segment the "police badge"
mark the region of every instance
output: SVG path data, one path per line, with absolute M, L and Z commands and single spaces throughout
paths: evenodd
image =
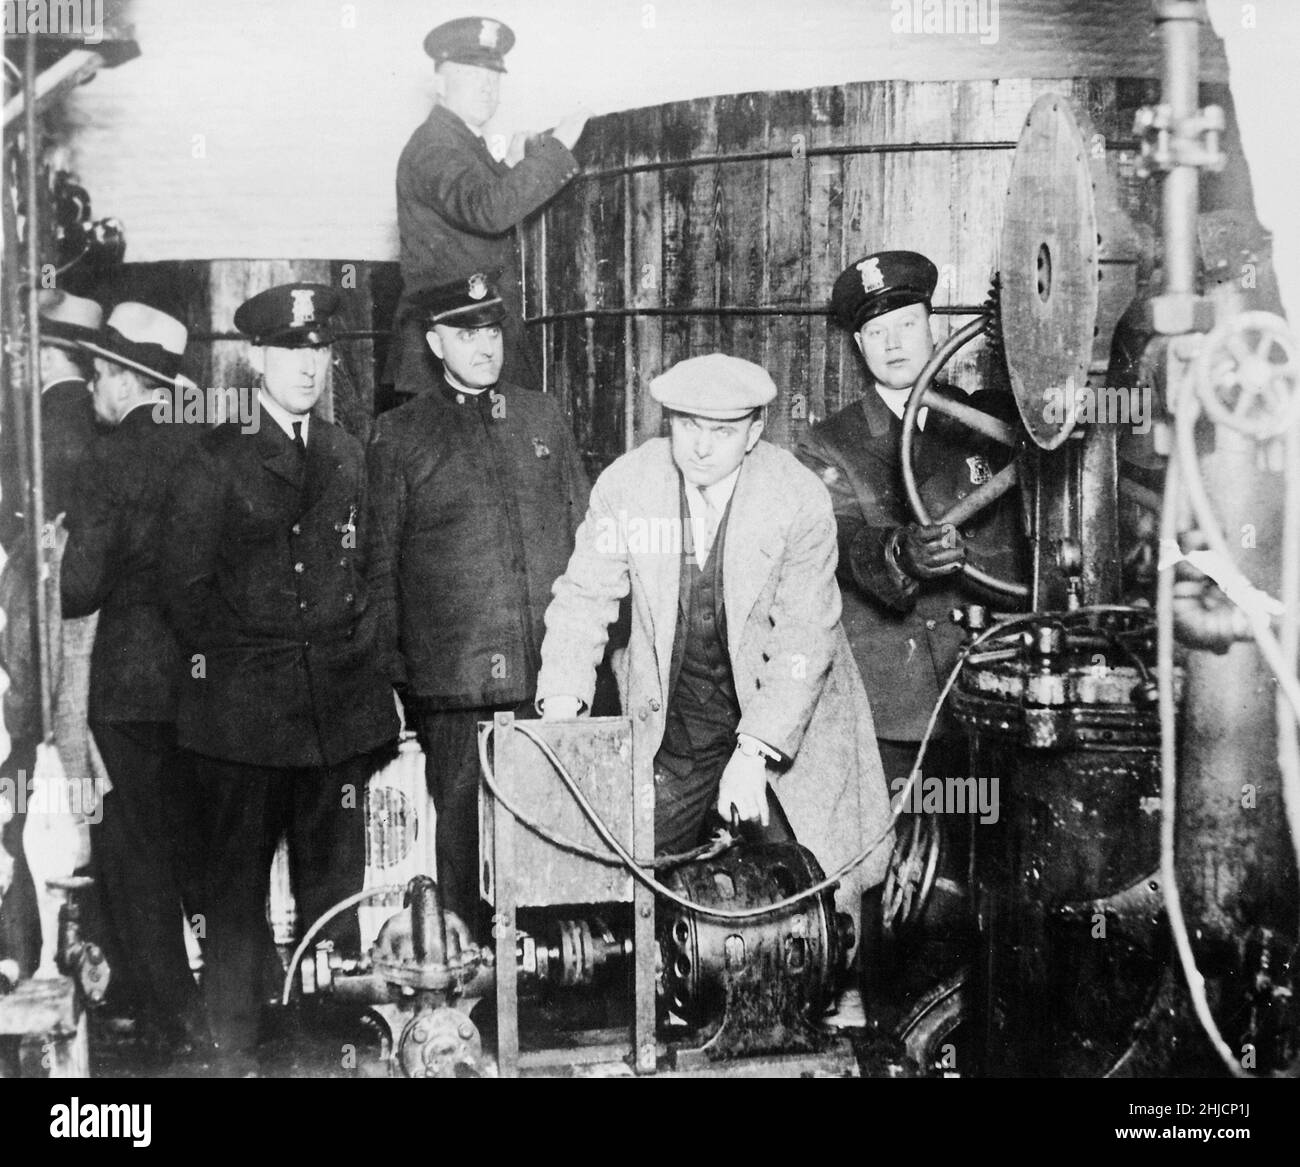
M 484 298 L 487 294 L 487 284 L 485 276 L 481 273 L 476 273 L 469 278 L 467 285 L 467 294 L 471 299 L 480 300 Z
M 989 482 L 993 476 L 991 468 L 985 458 L 980 455 L 974 455 L 965 459 L 968 469 L 971 484 L 977 486 Z
M 878 257 L 872 256 L 863 260 L 856 265 L 861 277 L 864 292 L 869 294 L 879 290 L 884 287 L 885 283 L 884 277 L 880 270 Z

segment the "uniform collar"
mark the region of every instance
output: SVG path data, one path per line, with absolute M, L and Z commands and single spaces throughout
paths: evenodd
M 901 389 L 886 388 L 876 383 L 873 389 L 888 410 L 901 421 L 903 419 L 912 387 Z M 922 406 L 918 413 L 918 425 L 924 431 L 929 406 Z
M 270 416 L 285 435 L 292 441 L 294 436 L 292 427 L 296 423 L 301 423 L 302 427 L 301 433 L 304 444 L 308 441 L 308 436 L 311 417 L 310 413 L 300 416 L 291 414 L 274 402 L 264 390 L 259 390 L 258 398 L 259 408 Z
M 461 406 L 476 404 L 481 408 L 490 408 L 494 393 L 498 390 L 499 382 L 495 385 L 476 391 L 461 388 L 452 384 L 444 377 L 440 382 L 438 388 L 441 397 L 454 405 Z

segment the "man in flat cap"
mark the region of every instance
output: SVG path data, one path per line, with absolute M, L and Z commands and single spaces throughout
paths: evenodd
M 177 731 L 208 814 L 206 903 L 205 996 L 223 1073 L 254 1072 L 263 962 L 271 947 L 265 909 L 271 862 L 281 831 L 288 834 L 295 899 L 303 927 L 363 885 L 365 785 L 397 737 L 398 723 L 383 662 L 390 634 L 372 597 L 364 450 L 354 437 L 312 412 L 325 386 L 338 295 L 327 286 L 299 282 L 268 289 L 240 305 L 233 322 L 250 343 L 249 358 L 261 379 L 256 429 L 229 422 L 205 434 L 174 480 L 165 548 L 166 595 L 184 656 Z M 358 947 L 355 915 L 347 913 L 325 932 L 347 950 Z
M 502 381 L 504 306 L 498 290 L 480 273 L 427 291 L 413 301 L 429 345 L 446 370 L 437 389 L 379 417 L 370 449 L 371 487 L 377 510 L 377 545 L 385 603 L 395 608 L 401 655 L 391 663 L 393 679 L 401 687 L 408 724 L 417 732 L 426 756 L 427 778 L 437 813 L 436 851 L 443 902 L 479 933 L 477 722 L 504 708 L 531 716 L 542 635 L 542 620 L 552 584 L 567 561 L 590 491 L 568 419 L 553 398 Z
M 547 719 L 573 717 L 591 703 L 596 666 L 622 599 L 631 593 L 632 625 L 627 649 L 616 669 L 623 709 L 654 756 L 656 852 L 677 854 L 695 847 L 713 824 L 738 817 L 774 840 L 794 836 L 813 851 L 829 873 L 887 831 L 889 811 L 867 698 L 839 621 L 835 523 L 827 490 L 787 452 L 761 440 L 764 407 L 777 392 L 768 373 L 748 361 L 714 353 L 685 360 L 651 382 L 651 394 L 669 414 L 670 437 L 652 439 L 612 463 L 598 479 L 572 555 L 547 612 L 537 699 Z M 882 879 L 891 841 L 886 837 L 843 886 L 842 906 L 859 915 L 861 892 Z
M 200 427 L 163 421 L 153 404 L 178 373 L 188 336 L 183 323 L 143 303 L 126 302 L 115 307 L 95 347 L 94 410 L 104 427 L 81 462 L 59 577 L 63 615 L 69 619 L 100 613 L 90 663 L 89 724 L 112 785 L 102 802 L 102 818 L 91 826 L 93 866 L 107 928 L 103 938 L 114 973 L 109 995 L 119 1013 L 133 1014 L 158 1053 L 181 1052 L 203 1033 L 202 1011 L 184 943 L 182 916 L 192 793 L 182 772 L 176 744 L 176 712 L 181 653 L 165 618 L 160 563 L 168 485 L 177 466 L 190 455 Z
M 390 368 L 398 394 L 424 393 L 439 381 L 425 344 L 423 322 L 412 308 L 413 297 L 421 290 L 478 272 L 496 272 L 504 310 L 501 323 L 505 341 L 504 379 L 526 388 L 540 388 L 536 362 L 524 336 L 520 269 L 516 228 L 567 184 L 579 170 L 572 151 L 585 125 L 586 113 L 571 114 L 549 132 L 531 139 L 517 134 L 503 161 L 493 156 L 483 138 L 484 129 L 497 111 L 505 55 L 514 44 L 514 32 L 498 20 L 465 17 L 442 24 L 425 36 L 424 50 L 434 60 L 438 102 L 409 140 L 399 160 L 396 183 L 401 272 L 404 289 L 398 308 Z
M 961 525 L 918 525 L 909 510 L 900 470 L 901 421 L 912 386 L 934 351 L 929 314 L 938 271 L 927 257 L 911 251 L 885 251 L 866 256 L 846 269 L 835 282 L 831 304 L 832 319 L 852 334 L 872 382 L 864 396 L 813 428 L 797 454 L 831 491 L 839 537 L 839 574 L 844 600 L 844 624 L 871 698 L 887 777 L 891 785 L 909 774 L 938 692 L 956 660 L 963 632 L 949 618 L 954 606 L 991 598 L 958 573 L 967 558 L 1002 578 L 1023 577 L 1025 546 L 1013 493 Z M 1001 468 L 1008 451 L 943 414 L 922 408 L 913 459 L 918 487 L 932 514 L 943 514 Z M 953 723 L 944 718 L 927 755 L 926 772 L 948 777 L 969 772 Z M 1010 421 L 1015 405 L 985 390 L 969 396 L 939 381 L 934 391 Z
M 97 431 L 89 384 L 92 358 L 76 345 L 81 341 L 96 341 L 103 321 L 103 310 L 96 301 L 52 289 L 41 293 L 39 304 L 41 339 L 39 358 L 41 384 L 41 440 L 43 463 L 44 507 L 46 522 L 65 512 L 72 497 L 77 462 L 89 446 Z M 10 547 L 20 530 L 26 501 L 20 499 L 21 486 L 6 475 L 5 496 L 17 500 L 6 516 L 5 547 Z

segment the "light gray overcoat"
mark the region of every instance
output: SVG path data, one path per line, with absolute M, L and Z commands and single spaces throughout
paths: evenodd
M 739 728 L 794 759 L 787 771 L 773 777 L 774 788 L 800 842 L 812 850 L 828 874 L 859 851 L 887 824 L 889 805 L 868 699 L 840 622 L 841 600 L 836 578 L 837 538 L 832 504 L 824 484 L 787 452 L 761 440 L 745 458 L 733 497 L 725 540 L 724 597 L 729 649 L 742 715 Z M 676 629 L 680 563 L 679 479 L 668 439 L 657 437 L 614 461 L 597 480 L 565 574 L 556 581 L 547 614 L 537 698 L 572 694 L 591 704 L 597 669 L 622 597 L 631 594 L 631 629 L 627 648 L 614 659 L 624 714 L 631 717 L 642 748 L 656 752 L 664 734 L 672 649 Z M 883 879 L 893 835 L 888 835 L 837 894 L 840 909 L 859 915 L 857 894 Z

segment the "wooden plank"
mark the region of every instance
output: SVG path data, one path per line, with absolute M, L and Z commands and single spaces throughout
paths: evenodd
M 828 305 L 833 284 L 844 265 L 842 250 L 843 160 L 837 157 L 806 158 L 807 172 L 806 206 L 808 219 L 808 284 L 805 294 L 808 305 Z M 825 316 L 813 317 L 809 329 L 808 423 L 824 419 L 832 410 L 831 403 L 840 400 L 841 366 L 844 354 L 844 333 Z M 838 87 L 810 91 L 807 146 L 821 146 L 845 139 L 845 89 Z
M 663 173 L 663 293 L 666 305 L 716 305 L 718 301 L 718 213 L 715 201 L 717 186 L 709 168 L 684 168 Z M 699 100 L 666 107 L 663 112 L 663 135 L 667 156 L 686 157 L 717 152 L 717 117 L 713 100 Z M 719 331 L 716 317 L 665 320 L 663 327 L 663 366 L 665 370 L 684 358 L 717 350 Z
M 810 94 L 774 94 L 769 106 L 765 145 L 769 150 L 786 149 L 789 155 L 766 164 L 763 217 L 765 227 L 761 303 L 804 307 L 814 293 L 809 284 L 809 163 L 802 151 L 806 148 L 812 107 Z M 809 335 L 814 328 L 824 330 L 824 322 L 801 315 L 771 318 L 763 322 L 761 362 L 775 380 L 779 394 L 769 413 L 765 438 L 787 446 L 806 430 L 809 407 Z
M 771 162 L 733 163 L 712 167 L 716 232 L 711 241 L 715 253 L 716 304 L 742 307 L 763 303 L 766 232 L 766 181 Z M 766 150 L 766 125 L 769 99 L 767 93 L 717 98 L 717 153 L 727 156 Z M 760 364 L 764 364 L 764 334 L 769 322 L 753 316 L 733 316 L 718 319 L 718 350 Z M 697 254 L 698 262 L 708 265 L 708 255 Z
M 626 302 L 634 307 L 658 307 L 663 305 L 664 227 L 661 175 L 651 172 L 631 176 L 627 205 L 629 217 L 627 278 L 629 287 Z M 635 398 L 633 446 L 659 433 L 662 412 L 649 394 L 649 381 L 663 368 L 663 326 L 659 317 L 643 316 L 632 319 L 632 339 L 628 353 L 630 372 L 627 389 Z M 656 157 L 662 135 L 659 109 L 633 111 L 628 117 L 627 162 L 634 163 Z

